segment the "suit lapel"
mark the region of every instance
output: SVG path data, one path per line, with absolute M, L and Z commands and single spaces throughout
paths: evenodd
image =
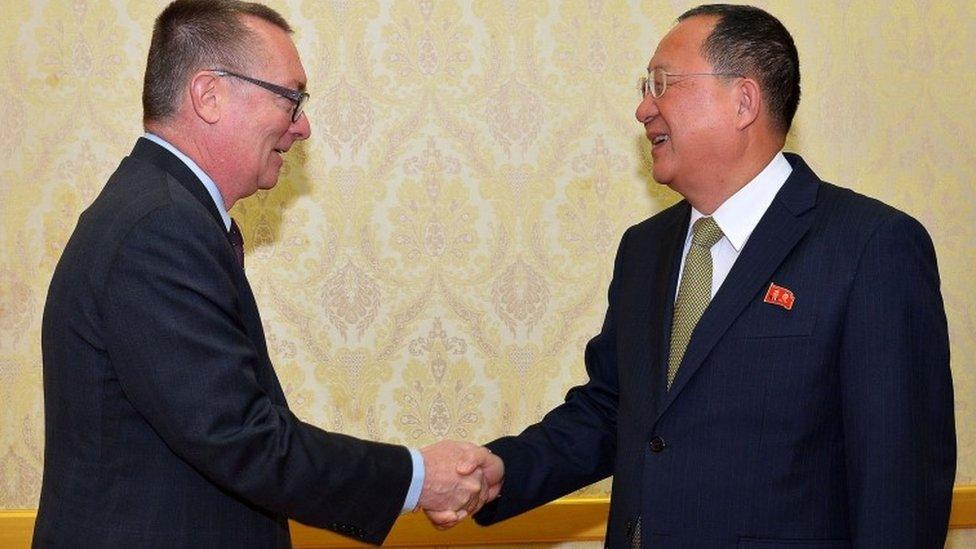
M 815 204 L 819 180 L 799 156 L 786 153 L 787 158 L 793 166 L 793 171 L 750 237 L 718 292 L 705 311 L 694 331 L 671 389 L 667 393 L 659 410 L 658 417 L 666 411 L 707 357 L 716 344 L 743 310 L 765 287 L 772 275 L 807 231 L 813 220 L 812 209 Z
M 635 388 L 653 388 L 649 395 L 646 390 L 638 391 L 647 397 L 637 399 L 638 417 L 648 422 L 655 417 L 655 412 L 664 394 L 670 321 L 673 309 L 673 293 L 676 286 L 677 270 L 691 208 L 686 202 L 680 202 L 668 213 L 669 218 L 663 221 L 662 228 L 645 237 L 648 242 L 640 242 L 641 252 L 640 270 L 636 278 L 636 290 L 629 294 L 641 301 L 635 305 L 638 312 L 636 320 L 625 325 L 638 332 L 626 334 L 621 340 L 635 342 L 636 348 L 633 356 L 636 367 L 632 378 Z

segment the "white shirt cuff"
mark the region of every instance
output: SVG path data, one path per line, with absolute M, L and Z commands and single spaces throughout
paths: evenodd
M 417 506 L 421 493 L 425 478 L 425 469 L 422 455 L 416 448 L 408 448 L 411 457 L 413 474 L 411 483 L 409 487 L 401 513 L 401 514 L 412 512 Z

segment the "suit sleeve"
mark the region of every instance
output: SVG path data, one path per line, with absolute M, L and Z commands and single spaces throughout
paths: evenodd
M 618 387 L 615 322 L 614 314 L 618 284 L 612 281 L 608 293 L 608 307 L 601 332 L 587 343 L 584 359 L 589 381 L 568 391 L 564 403 L 550 411 L 540 422 L 530 426 L 517 436 L 500 438 L 486 445 L 492 452 L 501 457 L 505 465 L 505 478 L 501 497 L 484 507 L 474 518 L 480 525 L 489 525 L 527 511 L 607 477 L 612 473 L 616 450 Z M 613 280 L 618 280 L 627 238 L 626 232 L 618 249 Z
M 919 223 L 901 213 L 881 224 L 868 241 L 853 281 L 839 352 L 843 402 L 844 437 L 848 476 L 850 522 L 855 547 L 941 547 L 945 539 L 955 471 L 956 451 L 952 385 L 949 364 L 948 335 L 934 248 L 928 235 Z
M 120 383 L 131 405 L 152 427 L 175 454 L 215 484 L 251 504 L 315 526 L 332 529 L 372 543 L 382 542 L 400 512 L 411 476 L 410 456 L 404 447 L 365 441 L 324 431 L 297 419 L 280 400 L 270 398 L 259 382 L 260 370 L 267 367 L 265 351 L 246 333 L 239 292 L 233 281 L 233 258 L 223 236 L 210 219 L 191 215 L 171 205 L 153 210 L 124 237 L 106 275 L 99 308 L 107 335 L 107 349 Z

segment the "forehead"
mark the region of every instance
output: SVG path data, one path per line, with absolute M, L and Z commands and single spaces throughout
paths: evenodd
M 306 82 L 306 76 L 296 47 L 289 34 L 277 26 L 258 18 L 248 17 L 244 21 L 261 40 L 262 63 L 269 74 L 275 74 L 280 83 L 286 83 L 279 79 L 288 79 L 287 85 L 299 85 L 303 87 Z
M 649 65 L 651 69 L 660 67 L 665 69 L 679 67 L 683 71 L 702 70 L 710 67 L 709 63 L 704 59 L 701 53 L 701 47 L 714 28 L 718 18 L 712 16 L 695 16 L 680 22 L 659 42 Z

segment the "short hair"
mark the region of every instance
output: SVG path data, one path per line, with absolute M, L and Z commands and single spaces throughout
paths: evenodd
M 756 78 L 766 99 L 769 114 L 783 134 L 789 131 L 800 100 L 800 77 L 798 53 L 792 37 L 783 24 L 775 17 L 763 10 L 752 6 L 720 4 L 702 5 L 687 11 L 678 18 L 679 22 L 695 16 L 717 16 L 718 20 L 712 32 L 703 44 L 701 52 L 716 72 L 728 72 Z
M 176 0 L 168 5 L 156 19 L 149 50 L 142 97 L 144 122 L 162 120 L 175 114 L 179 107 L 188 79 L 197 71 L 208 68 L 217 68 L 233 71 L 246 71 L 253 58 L 253 47 L 256 37 L 243 21 L 244 16 L 252 16 L 266 21 L 291 34 L 292 29 L 284 18 L 276 11 L 258 3 L 235 0 Z

